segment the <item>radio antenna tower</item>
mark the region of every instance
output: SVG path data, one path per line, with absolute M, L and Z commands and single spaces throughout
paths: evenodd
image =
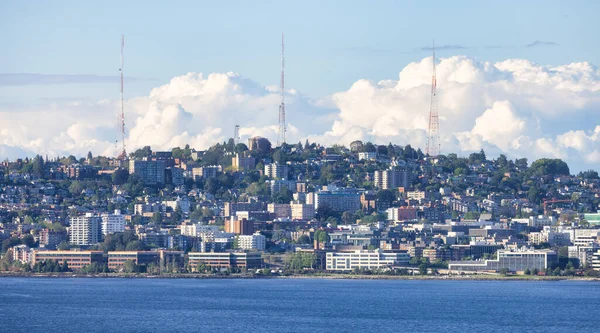
M 121 61 L 120 66 L 120 87 L 121 109 L 121 125 L 120 123 L 121 131 L 121 135 L 122 151 L 118 158 L 122 160 L 126 160 L 127 158 L 125 142 L 125 128 L 124 105 L 124 34 L 121 37 L 121 50 L 120 57 Z
M 279 107 L 279 119 L 278 140 L 277 145 L 280 146 L 286 143 L 285 133 L 286 133 L 285 107 L 284 98 L 284 77 L 285 79 L 284 72 L 284 36 L 282 32 L 282 43 L 281 66 L 281 103 Z
M 440 152 L 439 121 L 437 103 L 437 99 L 436 64 L 435 50 L 435 46 L 433 43 L 433 71 L 432 75 L 431 98 L 429 120 L 428 140 L 427 141 L 426 152 L 427 156 L 432 157 L 437 157 Z
M 239 125 L 235 125 L 234 130 L 234 137 L 233 137 L 235 145 L 237 145 L 240 141 L 240 135 L 239 133 L 240 127 Z

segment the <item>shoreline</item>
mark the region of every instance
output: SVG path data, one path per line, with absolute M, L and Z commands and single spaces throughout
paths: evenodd
M 137 279 L 315 279 L 338 280 L 404 280 L 425 281 L 429 280 L 438 281 L 577 281 L 600 282 L 600 278 L 590 277 L 543 276 L 507 276 L 485 275 L 455 275 L 417 276 L 369 275 L 339 274 L 306 274 L 284 275 L 272 275 L 268 276 L 258 275 L 249 275 L 233 274 L 227 275 L 205 274 L 188 273 L 155 275 L 142 273 L 104 273 L 92 274 L 70 273 L 42 273 L 0 272 L 0 278 L 82 278 L 106 278 Z

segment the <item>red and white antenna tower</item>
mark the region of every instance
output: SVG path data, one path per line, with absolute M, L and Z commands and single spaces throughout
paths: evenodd
M 278 140 L 277 145 L 280 146 L 286 143 L 285 132 L 286 134 L 285 106 L 284 99 L 284 92 L 285 94 L 284 85 L 284 77 L 285 79 L 284 72 L 284 36 L 282 32 L 282 43 L 281 66 L 281 103 L 279 109 L 279 119 Z
M 121 109 L 121 135 L 122 151 L 118 158 L 122 160 L 126 160 L 127 158 L 125 142 L 125 128 L 124 105 L 124 48 L 124 34 L 121 37 L 121 54 L 120 52 L 121 57 L 120 70 L 119 68 L 120 74 L 120 83 L 121 83 L 120 87 Z
M 433 72 L 432 76 L 431 97 L 429 120 L 428 140 L 427 141 L 426 152 L 427 156 L 432 157 L 437 157 L 440 152 L 439 124 L 437 101 L 437 96 L 436 67 L 435 46 L 433 43 Z

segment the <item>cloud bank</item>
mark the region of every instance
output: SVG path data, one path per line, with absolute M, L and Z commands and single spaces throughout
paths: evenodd
M 600 71 L 587 62 L 573 63 L 560 66 L 541 66 L 522 59 L 511 59 L 496 63 L 482 62 L 462 55 L 443 59 L 437 64 L 438 103 L 442 152 L 466 154 L 483 148 L 491 157 L 503 153 L 512 158 L 527 157 L 531 160 L 543 157 L 563 158 L 576 170 L 599 167 L 600 157 Z M 261 85 L 236 73 L 189 73 L 153 89 L 149 95 L 130 99 L 126 103 L 127 143 L 129 151 L 149 144 L 155 149 L 168 149 L 189 144 L 198 150 L 232 137 L 235 124 L 241 125 L 240 133 L 245 138 L 257 135 L 276 140 L 279 94 L 276 87 Z M 402 145 L 425 146 L 430 97 L 432 57 L 408 64 L 400 71 L 397 79 L 377 82 L 358 80 L 347 90 L 317 99 L 306 96 L 295 90 L 286 91 L 286 106 L 288 126 L 288 143 L 308 140 L 328 144 L 337 143 L 346 144 L 358 139 L 384 144 L 391 142 Z M 43 106 L 0 110 L 0 158 L 39 153 L 52 156 L 70 154 L 83 155 L 87 153 L 116 155 L 119 149 L 115 142 L 117 137 L 119 101 L 102 100 L 94 102 L 64 101 Z

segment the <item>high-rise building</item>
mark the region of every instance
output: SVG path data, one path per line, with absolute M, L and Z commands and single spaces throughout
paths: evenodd
M 69 230 L 70 242 L 73 245 L 92 245 L 98 243 L 102 240 L 102 219 L 100 216 L 96 216 L 91 213 L 87 213 L 83 216 L 71 217 Z
M 163 184 L 165 183 L 165 160 L 157 160 L 153 161 L 147 160 L 129 160 L 129 173 L 132 174 L 138 175 L 146 185 Z
M 121 214 L 120 210 L 115 210 L 114 214 L 105 213 L 101 215 L 102 221 L 101 230 L 102 228 L 102 235 L 106 235 L 118 232 L 124 232 L 125 228 L 125 216 Z
M 401 187 L 408 188 L 410 184 L 410 173 L 407 169 L 397 170 L 390 169 L 381 171 L 378 170 L 374 172 L 374 185 L 381 189 L 391 189 Z
M 271 213 L 274 213 L 276 219 L 277 218 L 290 218 L 291 214 L 291 209 L 290 204 L 286 204 L 270 203 L 267 207 L 267 211 Z
M 271 163 L 270 164 L 266 164 L 264 167 L 264 173 L 267 177 L 275 179 L 287 180 L 287 179 L 289 175 L 289 167 L 287 164 Z
M 244 218 L 242 219 L 236 219 L 233 217 L 225 222 L 225 232 L 229 233 L 233 233 L 237 235 L 252 235 L 254 232 L 254 221 L 248 220 Z
M 315 214 L 315 210 L 314 205 L 304 204 L 298 203 L 296 204 L 290 204 L 291 212 L 291 218 L 294 220 L 309 220 L 313 218 Z
M 252 235 L 241 235 L 237 237 L 237 248 L 244 250 L 253 250 L 264 251 L 266 246 L 266 239 L 264 235 L 261 235 L 258 231 Z
M 195 180 L 212 178 L 216 178 L 218 174 L 222 171 L 222 167 L 218 165 L 210 165 L 212 166 L 207 166 L 195 168 L 192 169 L 192 173 L 193 177 Z
M 236 154 L 232 159 L 232 168 L 237 171 L 247 170 L 251 170 L 255 168 L 255 158 L 251 157 L 246 157 L 239 155 L 241 154 Z
M 320 191 L 315 194 L 315 209 L 319 210 L 319 207 L 323 206 L 327 206 L 332 210 L 338 212 L 342 212 L 347 211 L 354 212 L 361 209 L 360 194 L 352 192 L 338 191 Z

